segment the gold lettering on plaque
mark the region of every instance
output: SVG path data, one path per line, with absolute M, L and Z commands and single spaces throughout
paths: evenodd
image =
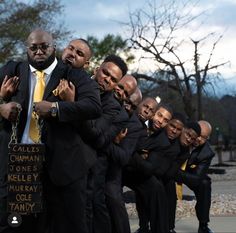
M 9 202 L 8 204 L 10 208 L 11 212 L 33 212 L 33 209 L 35 205 L 35 203 L 17 203 Z
M 39 191 L 38 188 L 40 186 L 34 185 L 17 185 L 9 184 L 8 189 L 9 192 L 35 192 L 35 193 Z
M 14 152 L 18 152 L 29 153 L 38 153 L 40 151 L 38 147 L 30 146 L 31 147 L 22 145 L 21 146 L 17 145 L 14 145 L 12 149 Z
M 8 181 L 11 182 L 32 182 L 37 181 L 38 175 L 40 174 L 34 173 L 30 174 L 8 174 Z
M 11 154 L 10 157 L 10 162 L 40 162 L 40 156 L 38 155 L 19 155 Z

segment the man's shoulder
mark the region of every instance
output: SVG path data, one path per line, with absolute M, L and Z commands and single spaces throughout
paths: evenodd
M 178 138 L 171 140 L 169 138 L 170 144 L 170 150 L 176 151 L 176 154 L 180 153 L 182 148 L 181 147 L 180 140 L 179 142 Z
M 160 149 L 167 149 L 171 144 L 166 132 L 164 129 L 161 129 L 151 135 L 150 137 L 149 135 L 149 140 L 153 141 L 154 145 L 155 143 L 155 148 Z
M 121 106 L 120 104 L 115 98 L 113 94 L 114 93 L 110 91 L 108 92 L 104 92 L 101 96 L 102 105 L 105 106 L 113 106 L 111 107 L 116 108 L 120 110 L 121 110 Z
M 68 67 L 68 69 L 67 73 L 68 79 L 69 79 L 76 84 L 85 83 L 91 83 L 91 85 L 94 81 L 90 78 L 90 76 L 87 71 L 86 71 L 82 68 L 76 68 Z
M 142 130 L 144 126 L 143 125 L 141 121 L 139 119 L 136 113 L 133 113 L 129 119 L 129 123 L 133 125 L 138 129 Z
M 28 62 L 24 61 L 15 61 L 11 60 L 6 63 L 6 64 L 1 67 L 1 75 L 3 76 L 7 75 L 10 76 L 10 77 L 19 75 L 20 71 L 21 68 L 23 67 L 27 67 L 29 66 Z
M 196 147 L 195 153 L 198 153 L 198 157 L 203 159 L 203 160 L 207 159 L 211 159 L 213 158 L 215 154 L 210 145 L 209 142 L 206 142 L 205 144 L 197 148 Z
M 204 153 L 209 155 L 209 157 L 213 157 L 215 154 L 215 153 L 212 148 L 209 142 L 207 141 L 203 146 L 201 150 L 203 154 Z

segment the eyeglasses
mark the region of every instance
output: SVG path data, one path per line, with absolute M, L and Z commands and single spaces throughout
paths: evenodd
M 51 44 L 39 44 L 41 45 L 32 44 L 31 46 L 27 46 L 27 48 L 31 50 L 33 52 L 35 52 L 39 50 L 40 49 L 42 51 L 46 51 L 49 47 L 53 47 L 55 45 Z

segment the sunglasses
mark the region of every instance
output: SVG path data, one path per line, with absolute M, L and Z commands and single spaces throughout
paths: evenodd
M 48 48 L 53 47 L 55 46 L 52 44 L 42 44 L 38 45 L 34 44 L 27 47 L 27 48 L 33 52 L 35 52 L 39 50 L 40 49 L 42 51 L 46 51 Z

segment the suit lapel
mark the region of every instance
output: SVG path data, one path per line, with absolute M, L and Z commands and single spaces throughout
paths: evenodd
M 28 63 L 24 62 L 19 68 L 20 70 L 18 75 L 19 75 L 20 82 L 17 91 L 16 96 L 13 96 L 12 100 L 18 102 L 27 109 L 28 109 L 29 95 L 29 67 Z
M 51 94 L 53 90 L 57 87 L 60 81 L 60 79 L 64 78 L 65 80 L 67 77 L 67 66 L 65 65 L 60 61 L 58 61 L 58 63 L 56 67 L 55 68 L 52 73 L 49 81 L 47 85 L 45 90 L 43 99 L 47 99 Z
M 193 150 L 189 159 L 188 163 L 189 165 L 193 164 L 196 160 L 199 154 L 199 148 L 197 148 Z

